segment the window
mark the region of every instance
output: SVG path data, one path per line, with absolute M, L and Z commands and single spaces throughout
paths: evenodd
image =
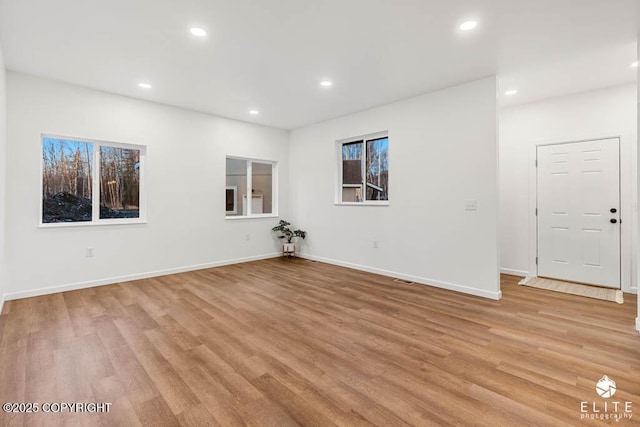
M 388 191 L 389 177 L 389 163 L 388 158 L 389 142 L 387 133 L 379 133 L 372 135 L 338 142 L 340 167 L 339 168 L 339 180 L 340 184 L 337 194 L 337 203 L 387 204 L 389 199 Z
M 143 222 L 145 217 L 142 187 L 145 147 L 88 140 L 80 140 L 44 135 L 42 139 L 42 206 L 41 225 L 75 225 Z
M 140 160 L 140 150 L 105 146 L 100 146 L 100 219 L 111 218 L 139 218 L 140 180 L 139 172 Z
M 225 210 L 227 218 L 259 217 L 264 216 L 277 216 L 277 166 L 276 162 L 230 157 L 226 157 L 226 165 Z

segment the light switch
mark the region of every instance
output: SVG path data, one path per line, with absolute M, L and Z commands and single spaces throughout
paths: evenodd
M 465 200 L 465 211 L 477 211 L 477 200 L 473 199 L 467 199 L 469 200 Z

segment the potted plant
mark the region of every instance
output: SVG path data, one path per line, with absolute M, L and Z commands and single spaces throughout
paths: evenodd
M 286 241 L 283 245 L 283 255 L 288 256 L 290 255 L 295 256 L 295 244 L 293 241 L 294 238 L 300 238 L 304 239 L 306 236 L 306 232 L 302 230 L 298 229 L 293 229 L 290 223 L 284 220 L 280 220 L 278 225 L 272 228 L 272 231 L 278 233 L 278 238 L 285 239 Z

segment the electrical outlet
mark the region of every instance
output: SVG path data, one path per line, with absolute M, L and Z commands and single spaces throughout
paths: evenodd
M 374 240 L 373 243 L 373 248 L 378 248 L 379 246 L 379 242 L 378 240 Z
M 246 233 L 248 234 L 245 234 L 245 240 L 248 241 L 250 240 L 250 234 Z
M 86 257 L 94 257 L 94 248 L 92 247 L 87 247 L 86 250 Z
M 477 211 L 477 200 L 473 199 L 467 199 L 469 200 L 465 200 L 465 211 Z

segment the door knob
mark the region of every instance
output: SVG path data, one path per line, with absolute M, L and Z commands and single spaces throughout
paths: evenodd
M 619 221 L 616 219 L 610 219 L 610 222 L 613 224 L 615 224 Z
M 616 213 L 617 211 L 617 209 L 615 208 L 611 208 L 610 211 L 612 213 Z

